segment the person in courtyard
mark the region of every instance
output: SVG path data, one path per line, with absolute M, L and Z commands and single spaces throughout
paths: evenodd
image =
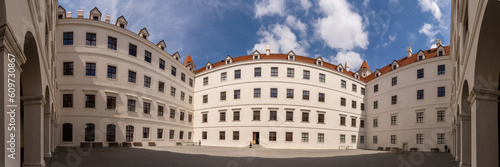
M 252 141 L 250 141 L 249 148 L 252 148 Z
M 443 147 L 445 148 L 445 152 L 448 152 L 448 146 L 446 145 Z

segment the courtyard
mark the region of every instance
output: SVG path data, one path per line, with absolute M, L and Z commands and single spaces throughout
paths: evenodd
M 167 146 L 147 147 L 128 147 L 109 148 L 89 148 L 71 147 L 57 148 L 51 159 L 46 161 L 48 167 L 53 167 L 73 166 L 92 167 L 102 166 L 115 167 L 164 166 L 187 167 L 208 167 L 212 166 L 233 167 L 243 167 L 250 166 L 254 167 L 275 166 L 366 166 L 398 166 L 403 167 L 416 166 L 437 167 L 458 166 L 449 153 L 412 152 L 394 153 L 387 151 L 365 150 L 324 150 L 270 149 L 258 147 L 256 148 L 235 148 L 225 147 L 195 146 Z

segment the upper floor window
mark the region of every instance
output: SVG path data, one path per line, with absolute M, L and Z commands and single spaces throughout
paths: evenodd
M 64 32 L 63 35 L 63 45 L 73 45 L 73 32 Z
M 361 94 L 364 95 L 365 95 L 365 88 L 361 88 Z
M 270 97 L 273 98 L 277 98 L 277 88 L 271 88 L 270 91 Z
M 353 84 L 352 85 L 352 90 L 353 92 L 357 92 L 357 85 Z
M 240 99 L 240 92 L 242 92 L 238 89 L 239 90 L 234 90 L 234 99 Z
M 320 72 L 319 77 L 319 81 L 323 83 L 325 83 L 325 74 L 321 74 Z
M 144 77 L 144 87 L 150 88 L 151 82 L 151 77 L 145 76 Z
M 391 125 L 397 125 L 397 116 L 391 116 Z
M 108 37 L 108 49 L 118 50 L 117 49 L 117 38 L 112 37 Z
M 325 94 L 323 93 L 319 93 L 318 96 L 318 101 L 321 102 L 325 102 Z
M 63 94 L 63 107 L 73 107 L 73 94 Z
M 234 77 L 236 79 L 240 79 L 241 77 L 241 70 L 235 70 Z
M 114 79 L 116 79 L 116 67 L 114 66 L 108 66 L 107 78 Z
M 128 82 L 135 83 L 136 83 L 136 72 L 132 71 L 129 71 Z
M 260 98 L 261 96 L 261 89 L 259 88 L 254 88 L 254 98 Z
M 341 106 L 346 106 L 346 98 L 341 98 Z
M 445 65 L 438 65 L 438 72 L 437 70 L 438 75 L 444 75 L 445 73 Z
M 438 56 L 443 56 L 444 55 L 444 51 L 439 51 L 438 54 Z
M 419 123 L 423 123 L 424 121 L 424 113 L 422 112 L 418 112 L 416 115 L 416 122 Z
M 132 44 L 129 44 L 129 55 L 136 57 L 137 55 L 137 46 Z
M 224 92 L 220 92 L 220 101 L 222 101 L 226 100 L 226 91 L 222 91 Z
M 261 68 L 259 67 L 255 67 L 254 70 L 254 77 L 261 77 Z
M 172 66 L 171 73 L 173 76 L 176 76 L 176 67 Z
M 96 70 L 96 63 L 86 63 L 86 76 L 95 76 Z
M 445 87 L 438 87 L 438 97 L 445 97 Z
M 88 108 L 95 108 L 95 95 L 93 94 L 86 94 L 85 97 L 85 107 Z
M 391 104 L 397 104 L 397 95 L 395 95 L 391 97 Z
M 373 107 L 375 109 L 379 108 L 378 107 L 378 101 L 374 101 L 373 104 L 374 102 Z
M 293 100 L 294 96 L 294 90 L 292 89 L 287 89 L 287 98 L 292 98 Z
M 208 101 L 208 95 L 203 95 L 203 103 L 207 103 Z
M 417 57 L 419 58 L 418 59 L 419 61 L 424 59 L 424 57 L 425 56 L 421 55 Z
M 392 80 L 392 86 L 398 85 L 397 84 L 397 77 L 394 77 L 390 80 Z
M 63 75 L 73 75 L 73 62 L 64 62 L 63 65 Z
M 175 87 L 171 87 L 171 96 L 174 97 L 175 97 L 176 92 L 176 88 Z
M 421 69 L 417 70 L 417 79 L 419 79 L 424 77 L 424 69 Z
M 152 59 L 151 52 L 145 51 L 145 55 L 144 60 L 149 63 L 151 63 L 151 57 Z
M 378 92 L 378 84 L 377 84 L 375 85 L 374 86 L 374 93 Z
M 303 70 L 303 79 L 305 79 L 309 80 L 310 78 L 310 71 L 306 70 Z
M 438 111 L 437 114 L 437 121 L 440 122 L 446 121 L 445 120 L 445 111 Z
M 417 100 L 424 99 L 424 90 L 423 89 L 421 90 L 417 90 Z
M 341 80 L 341 88 L 344 88 L 345 90 L 346 86 L 346 81 L 345 80 Z
M 222 74 L 221 72 L 221 82 L 227 81 L 227 72 L 223 72 Z M 207 85 L 208 83 L 208 77 L 205 77 L 204 80 L 204 85 L 206 85 L 205 82 L 205 78 L 207 78 Z
M 271 67 L 271 76 L 273 77 L 277 77 L 278 75 L 278 67 Z
M 193 79 L 189 78 L 189 86 L 193 87 Z
M 209 82 L 208 79 L 208 77 L 204 77 L 203 80 L 203 84 L 204 86 L 209 84 L 207 83 Z
M 181 72 L 181 81 L 185 82 L 185 74 Z
M 89 46 L 96 46 L 96 34 L 94 33 L 86 33 L 86 45 Z
M 293 78 L 294 76 L 294 68 L 287 68 L 287 77 Z
M 309 100 L 309 94 L 310 92 L 306 90 L 303 90 L 303 98 L 301 99 L 305 100 Z
M 160 58 L 159 61 L 159 68 L 163 70 L 165 70 L 165 60 L 164 60 Z

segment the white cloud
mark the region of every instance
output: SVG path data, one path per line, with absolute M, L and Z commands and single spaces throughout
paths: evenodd
M 301 0 L 300 3 L 301 7 L 305 10 L 308 10 L 312 5 L 310 1 L 308 0 Z
M 438 46 L 436 44 L 432 44 L 430 48 L 431 49 L 436 48 Z
M 364 0 L 362 4 L 364 8 L 365 7 L 366 8 L 367 7 L 370 0 Z
M 259 18 L 267 15 L 271 16 L 272 15 L 278 15 L 283 16 L 285 13 L 285 7 L 284 0 L 260 0 L 262 1 L 258 1 L 254 4 L 254 8 L 255 16 L 253 17 Z
M 419 31 L 419 33 L 424 34 L 427 38 L 428 41 L 428 45 L 431 46 L 435 39 L 436 34 L 440 31 L 434 26 L 428 23 L 424 23 L 424 24 Z
M 275 24 L 267 29 L 262 28 L 256 33 L 261 37 L 258 43 L 254 45 L 253 49 L 248 51 L 249 54 L 258 49 L 261 53 L 265 52 L 266 45 L 270 45 L 271 53 L 287 53 L 292 49 L 296 54 L 300 55 L 307 56 L 306 49 L 309 46 L 307 42 L 303 41 L 297 41 L 297 37 L 291 30 L 288 26 L 279 24 Z
M 345 52 L 342 51 L 338 52 L 336 56 L 329 56 L 331 57 L 327 60 L 331 61 L 329 62 L 335 65 L 341 64 L 344 66 L 346 62 L 349 63 L 350 67 L 350 71 L 357 71 L 363 62 L 363 60 L 360 55 L 359 53 L 351 51 Z
M 337 0 L 333 1 L 327 0 L 321 0 L 319 4 L 321 12 L 327 17 L 319 18 L 314 25 L 315 26 L 317 35 L 326 42 L 327 45 L 331 48 L 343 50 L 350 50 L 358 48 L 366 49 L 369 43 L 368 38 L 368 33 L 365 29 L 362 18 L 359 14 L 353 11 L 351 5 L 344 0 Z
M 441 21 L 442 13 L 438 5 L 438 0 L 418 0 L 420 6 L 422 11 L 425 12 L 431 12 L 435 19 L 438 19 L 436 20 Z
M 388 39 L 389 37 L 389 41 L 386 42 L 381 45 L 384 47 L 385 47 L 392 43 L 396 38 L 397 36 L 397 34 L 393 34 L 395 35 L 389 35 Z
M 307 34 L 306 33 L 307 29 L 307 25 L 305 24 L 299 19 L 291 15 L 287 16 L 285 23 L 287 25 L 293 29 L 298 30 L 300 33 L 301 37 L 305 38 Z

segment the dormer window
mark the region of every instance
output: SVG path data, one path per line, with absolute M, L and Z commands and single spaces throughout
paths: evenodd
M 207 66 L 206 69 L 209 70 L 211 69 L 211 66 Z
M 393 69 L 392 67 L 393 70 L 397 69 L 397 65 L 393 65 Z
M 165 49 L 163 46 L 159 47 L 163 50 Z
M 63 19 L 63 15 L 61 14 L 59 14 L 58 17 L 58 19 Z
M 419 61 L 424 59 L 424 57 L 425 56 L 421 55 L 417 57 L 419 58 L 418 59 Z
M 258 55 L 254 55 L 254 60 L 260 59 L 259 58 L 259 56 Z
M 99 19 L 99 17 L 98 16 L 94 16 L 93 19 L 94 20 L 98 21 Z
M 288 55 L 288 60 L 293 60 L 294 58 L 291 54 L 289 57 Z
M 366 77 L 366 74 L 363 74 L 363 77 Z
M 375 77 L 379 77 L 379 72 L 378 74 L 377 72 Z
M 143 35 L 142 37 L 145 39 L 147 39 L 147 36 Z
M 120 23 L 119 25 L 121 28 L 125 28 L 125 25 Z
M 226 64 L 230 64 L 232 62 L 230 60 L 226 60 Z
M 444 52 L 443 51 L 439 51 L 438 54 L 438 56 L 443 56 L 444 54 Z
M 128 23 L 124 17 L 125 16 L 121 16 L 119 17 L 118 17 L 116 22 L 115 25 L 120 27 L 122 28 L 126 28 L 126 27 Z
M 394 70 L 398 68 L 399 66 L 398 62 L 395 60 L 394 60 L 392 64 L 392 70 Z
M 322 62 L 321 61 L 317 61 L 317 65 L 322 66 Z
M 179 58 L 178 57 L 174 57 L 177 59 L 175 60 L 179 60 Z
M 339 72 L 343 72 L 343 69 L 341 68 L 338 69 Z

